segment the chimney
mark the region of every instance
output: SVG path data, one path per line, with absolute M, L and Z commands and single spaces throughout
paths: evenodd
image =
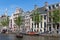
M 48 6 L 48 2 L 45 2 L 45 6 Z

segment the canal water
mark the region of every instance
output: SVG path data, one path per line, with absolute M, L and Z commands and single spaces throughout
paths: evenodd
M 48 37 L 36 36 L 32 36 L 24 35 L 23 38 L 16 38 L 14 34 L 8 34 L 10 35 L 4 34 L 0 34 L 0 40 L 60 40 L 60 38 L 52 37 Z

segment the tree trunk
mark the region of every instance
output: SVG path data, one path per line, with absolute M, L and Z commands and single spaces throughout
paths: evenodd
M 59 31 L 60 29 L 60 21 L 59 23 Z M 60 31 L 59 32 L 60 34 Z
M 39 27 L 39 23 L 37 23 L 37 28 L 40 28 Z M 38 33 L 38 29 L 37 30 Z
M 20 27 L 18 25 L 18 33 L 20 33 Z
M 37 22 L 36 24 L 36 32 L 37 30 Z

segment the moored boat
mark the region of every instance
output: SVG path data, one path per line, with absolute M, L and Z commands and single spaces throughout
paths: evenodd
M 23 35 L 21 34 L 16 34 L 16 37 L 19 38 L 23 38 Z
M 36 35 L 39 35 L 39 33 L 35 32 L 29 32 L 25 34 L 30 35 L 34 35 L 32 36 Z

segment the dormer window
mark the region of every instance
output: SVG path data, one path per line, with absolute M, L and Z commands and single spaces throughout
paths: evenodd
M 56 4 L 56 7 L 60 6 L 58 5 L 60 4 Z
M 51 10 L 51 6 L 49 6 L 49 10 Z
M 55 8 L 55 5 L 52 5 L 53 9 Z

